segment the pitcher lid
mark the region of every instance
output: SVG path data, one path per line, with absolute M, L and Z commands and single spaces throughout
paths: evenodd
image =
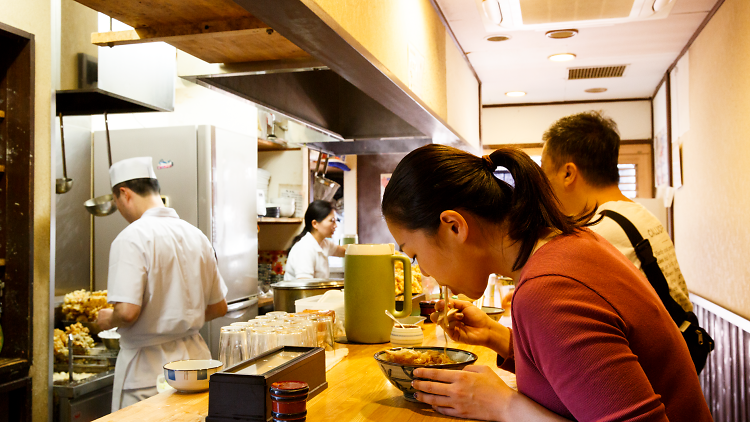
M 272 284 L 271 287 L 275 289 L 287 289 L 292 290 L 299 289 L 322 288 L 344 288 L 344 279 L 293 279 L 291 280 L 287 280 Z
M 395 246 L 392 242 L 387 244 L 349 244 L 346 251 L 346 255 L 393 255 L 395 252 Z

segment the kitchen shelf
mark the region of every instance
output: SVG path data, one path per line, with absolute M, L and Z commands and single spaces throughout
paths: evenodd
M 231 0 L 159 0 L 157 8 L 154 1 L 132 0 L 123 0 L 115 2 L 107 0 L 75 0 L 78 2 L 133 27 L 133 30 L 95 33 L 91 36 L 92 43 L 101 46 L 111 46 L 161 41 L 209 63 L 232 63 L 307 58 L 311 56 Z
M 303 218 L 285 217 L 274 218 L 272 217 L 258 217 L 257 223 L 262 224 L 270 224 L 268 223 L 275 224 L 298 224 L 303 222 Z
M 291 150 L 299 150 L 299 147 L 288 147 L 285 141 L 284 143 L 258 138 L 258 151 L 268 151 Z
M 110 92 L 96 88 L 89 89 L 61 90 L 56 92 L 56 111 L 66 116 L 74 116 L 100 114 L 107 113 L 111 114 L 120 113 L 131 113 L 171 111 L 147 104 Z

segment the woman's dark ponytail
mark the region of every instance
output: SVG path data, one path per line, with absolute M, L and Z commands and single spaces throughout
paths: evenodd
M 333 206 L 330 202 L 321 200 L 316 200 L 309 204 L 304 216 L 305 224 L 301 233 L 294 237 L 291 245 L 287 251 L 288 254 L 295 244 L 301 240 L 306 234 L 312 231 L 312 222 L 315 221 L 322 222 L 333 210 Z
M 548 179 L 541 169 L 529 156 L 519 149 L 510 147 L 502 147 L 489 155 L 490 160 L 497 166 L 507 169 L 514 181 L 514 187 L 511 202 L 511 206 L 505 218 L 508 236 L 512 239 L 521 241 L 519 256 L 514 264 L 514 270 L 521 268 L 529 258 L 538 239 L 545 231 L 554 230 L 566 235 L 575 233 L 579 228 L 589 221 L 595 211 L 583 215 L 572 217 L 566 215 L 562 212 L 559 200 L 554 193 Z

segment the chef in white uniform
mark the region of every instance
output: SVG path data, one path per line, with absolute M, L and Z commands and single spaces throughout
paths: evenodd
M 114 309 L 104 309 L 99 312 L 98 323 L 102 329 L 117 327 L 121 337 L 113 387 L 112 412 L 156 394 L 156 377 L 163 372 L 162 365 L 172 361 L 186 359 L 211 359 L 210 351 L 198 331 L 206 321 L 222 316 L 228 311 L 225 296 L 227 289 L 219 273 L 215 254 L 210 242 L 200 230 L 179 218 L 173 209 L 165 207 L 159 195 L 159 184 L 153 169 L 151 157 L 137 157 L 116 162 L 110 169 L 110 178 L 115 202 L 119 211 L 130 224 L 117 237 L 111 244 L 108 277 L 108 301 L 114 304 Z

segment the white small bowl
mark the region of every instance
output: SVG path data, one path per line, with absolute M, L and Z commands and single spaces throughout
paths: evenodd
M 424 338 L 422 328 L 416 325 L 407 325 L 402 328 L 398 325 L 394 325 L 391 332 L 390 340 L 392 345 L 397 346 L 406 347 L 421 346 Z
M 179 391 L 188 392 L 198 392 L 207 390 L 209 387 L 209 378 L 211 374 L 222 370 L 224 366 L 222 362 L 217 360 L 181 360 L 167 363 L 163 367 L 164 377 L 169 385 Z

